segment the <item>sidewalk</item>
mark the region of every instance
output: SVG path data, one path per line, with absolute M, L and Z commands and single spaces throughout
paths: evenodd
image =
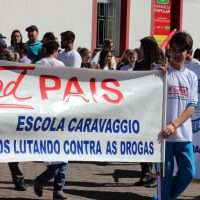
M 106 163 L 70 163 L 66 181 L 66 187 L 65 191 L 70 200 L 86 200 L 90 199 L 107 200 L 151 200 L 152 195 L 155 190 L 150 188 L 141 187 L 135 187 L 134 184 L 138 178 L 140 169 L 138 165 L 134 164 Z M 14 191 L 14 187 L 11 181 L 9 170 L 6 164 L 0 164 L 0 200 L 48 200 L 52 199 L 52 188 L 51 184 L 47 187 L 45 187 L 44 193 L 44 197 L 39 198 L 34 194 L 32 184 L 33 186 L 33 179 L 46 168 L 43 163 L 29 163 L 24 163 L 21 165 L 24 171 L 25 176 L 27 185 L 28 186 L 27 191 L 23 192 Z M 196 200 L 200 200 L 200 184 L 192 183 L 185 193 L 181 197 L 180 199 Z M 119 180 L 117 184 L 113 178 L 114 174 L 118 176 L 114 177 Z

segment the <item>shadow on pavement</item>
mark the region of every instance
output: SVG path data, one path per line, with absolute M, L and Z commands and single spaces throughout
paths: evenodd
M 103 183 L 89 182 L 77 181 L 79 182 L 75 181 L 67 181 L 66 184 L 66 186 L 73 186 L 88 187 L 132 187 L 135 185 L 132 183 L 120 183 L 122 184 L 118 183 L 117 184 L 115 183 Z
M 119 178 L 135 178 L 140 177 L 140 173 L 141 174 L 139 171 L 131 170 L 127 170 L 115 169 L 113 173 L 106 174 L 102 173 L 104 174 L 96 174 L 94 175 L 107 176 L 112 176 L 114 181 L 115 182 L 119 182 Z
M 31 198 L 25 198 L 19 197 L 21 198 L 17 197 L 12 197 L 14 198 L 0 198 L 0 200 L 41 200 L 41 199 Z M 48 199 L 43 199 L 44 200 L 50 200 Z
M 76 190 L 69 189 L 65 190 L 65 192 L 70 194 L 85 197 L 89 199 L 107 200 L 150 200 L 153 198 L 149 197 L 141 196 L 137 194 L 124 192 L 114 192 L 102 191 L 98 191 L 80 190 Z

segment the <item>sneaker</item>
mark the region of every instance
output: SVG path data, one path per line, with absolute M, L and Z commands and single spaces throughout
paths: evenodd
M 117 183 L 119 182 L 119 179 L 116 173 L 114 173 L 113 176 L 114 182 Z
M 153 178 L 152 176 L 151 180 L 150 180 L 144 184 L 144 186 L 149 188 L 153 188 L 157 186 L 157 182 L 156 178 Z
M 150 175 L 146 174 L 148 175 L 144 175 L 146 176 L 140 178 L 139 181 L 135 182 L 134 185 L 135 186 L 145 186 L 145 184 L 149 183 L 151 180 L 152 179 Z
M 66 200 L 67 198 L 63 191 L 62 190 L 60 191 L 54 191 L 53 194 L 53 200 Z
M 18 191 L 25 191 L 26 189 L 24 179 L 24 177 L 22 176 L 18 177 L 15 177 L 13 181 L 15 186 L 15 189 Z
M 33 189 L 34 187 L 34 191 L 37 196 L 42 197 L 43 195 L 43 185 L 36 179 L 34 182 Z
M 144 181 L 141 179 L 138 180 L 138 181 L 134 183 L 134 186 L 144 186 Z

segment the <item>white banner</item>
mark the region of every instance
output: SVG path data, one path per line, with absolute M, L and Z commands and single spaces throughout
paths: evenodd
M 158 141 L 158 134 L 162 127 L 163 92 L 164 88 L 163 78 L 158 71 L 142 72 L 130 72 L 102 71 L 82 69 L 40 67 L 11 65 L 7 63 L 0 62 L 0 131 L 1 135 L 0 140 L 0 162 L 27 161 L 64 161 L 73 160 L 82 161 L 137 162 L 161 162 L 161 145 Z

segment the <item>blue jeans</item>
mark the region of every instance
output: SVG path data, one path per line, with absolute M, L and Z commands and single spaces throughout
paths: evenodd
M 36 182 L 37 181 L 43 185 L 46 185 L 49 181 L 50 179 L 54 178 L 54 191 L 59 191 L 64 189 L 66 172 L 67 168 L 67 163 L 58 163 L 60 164 L 56 164 L 48 165 L 46 170 L 36 178 Z
M 186 188 L 190 183 L 195 175 L 195 165 L 193 151 L 193 146 L 191 142 L 166 142 L 165 159 L 165 177 L 162 177 L 161 182 L 161 190 L 162 200 L 176 200 L 176 199 Z M 178 170 L 176 176 L 173 176 L 174 166 L 174 158 L 176 159 Z

